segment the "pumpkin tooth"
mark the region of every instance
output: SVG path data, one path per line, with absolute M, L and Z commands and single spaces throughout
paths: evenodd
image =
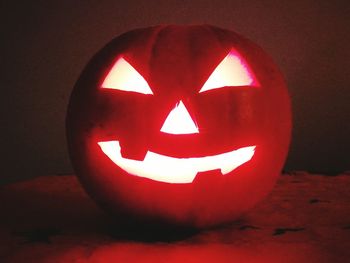
M 123 158 L 131 159 L 136 160 L 143 161 L 146 155 L 147 151 L 146 147 L 142 147 L 139 143 L 128 143 L 124 141 L 120 141 L 121 150 L 121 154 Z
M 222 174 L 220 169 L 213 169 L 215 170 L 205 171 L 198 172 L 196 176 L 193 181 L 195 183 L 207 183 L 214 182 L 218 180 L 218 177 L 222 177 Z

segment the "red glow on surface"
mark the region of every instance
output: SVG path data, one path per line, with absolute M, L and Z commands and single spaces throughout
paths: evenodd
M 212 73 L 199 92 L 199 93 L 204 92 L 209 90 L 221 88 L 227 86 L 258 86 L 258 83 L 252 71 L 246 62 L 242 57 L 236 50 L 232 49 L 228 54 L 219 64 Z
M 323 254 L 318 247 L 312 244 L 291 242 L 261 242 L 259 243 L 255 240 L 249 240 L 249 243 L 243 239 L 242 234 L 238 234 L 238 241 L 231 241 L 226 243 L 210 240 L 210 237 L 201 237 L 200 240 L 192 244 L 188 241 L 170 243 L 160 242 L 147 244 L 139 242 L 117 242 L 104 244 L 96 247 L 89 257 L 89 262 L 103 263 L 106 262 L 114 262 L 133 263 L 137 262 L 148 263 L 158 263 L 162 262 L 177 263 L 255 263 L 307 263 L 315 263 L 336 262 L 322 259 Z M 66 258 L 73 258 L 72 253 L 77 259 L 79 254 L 84 260 L 87 256 L 83 253 L 85 252 L 78 246 L 67 252 Z M 215 235 L 219 240 L 222 236 Z M 228 229 L 225 234 L 229 236 Z M 253 234 L 249 233 L 249 237 Z
M 157 181 L 169 183 L 192 183 L 198 172 L 202 172 L 220 169 L 222 174 L 224 175 L 229 173 L 241 165 L 251 160 L 255 152 L 255 146 L 250 146 L 220 154 L 211 156 L 187 158 L 179 158 L 171 157 L 149 151 L 147 153 L 143 161 L 135 160 L 122 157 L 119 141 L 107 141 L 103 142 L 97 142 L 101 149 L 107 156 L 111 160 L 118 166 L 130 174 L 137 176 L 151 179 Z
M 135 68 L 128 63 L 125 59 L 121 57 L 117 61 L 112 68 L 106 77 L 101 87 L 104 88 L 135 92 L 145 94 L 153 94 L 153 93 L 147 82 Z
M 198 128 L 194 121 L 192 119 L 188 111 L 182 101 L 180 101 L 180 102 L 176 104 L 175 108 L 170 112 L 165 121 L 160 131 L 165 133 L 174 134 L 188 134 L 199 133 Z

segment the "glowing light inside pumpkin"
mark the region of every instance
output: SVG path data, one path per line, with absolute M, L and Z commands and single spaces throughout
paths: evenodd
M 224 59 L 220 63 L 215 69 L 212 73 L 199 92 L 199 93 L 204 92 L 209 90 L 221 88 L 227 86 L 259 86 L 259 85 L 253 73 L 248 65 L 236 50 L 232 49 Z
M 147 82 L 135 68 L 128 63 L 125 59 L 121 57 L 117 61 L 112 68 L 106 77 L 101 87 L 104 88 L 135 92 L 145 94 L 153 94 L 153 93 Z
M 175 158 L 148 151 L 143 161 L 129 159 L 122 157 L 119 141 L 106 141 L 104 142 L 97 142 L 101 149 L 108 157 L 112 161 L 121 168 L 130 174 L 137 176 L 151 179 L 157 181 L 169 183 L 191 183 L 199 172 L 203 172 L 218 169 L 220 169 L 222 174 L 224 175 L 229 173 L 241 165 L 249 161 L 254 155 L 256 146 L 250 146 L 217 155 L 203 157 L 183 158 Z
M 194 121 L 192 119 L 188 111 L 182 101 L 180 101 L 180 102 L 176 104 L 175 108 L 170 112 L 165 121 L 160 131 L 165 133 L 174 134 L 188 134 L 199 133 L 198 128 Z

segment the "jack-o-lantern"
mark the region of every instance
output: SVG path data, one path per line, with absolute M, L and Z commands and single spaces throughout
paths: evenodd
M 159 26 L 131 31 L 114 39 L 93 57 L 81 75 L 72 93 L 67 114 L 67 133 L 70 156 L 76 173 L 91 196 L 110 212 L 147 222 L 152 220 L 180 225 L 203 227 L 231 221 L 250 208 L 269 192 L 275 182 L 285 160 L 290 139 L 291 119 L 289 96 L 280 72 L 269 57 L 257 46 L 245 38 L 233 32 L 207 25 L 203 26 Z

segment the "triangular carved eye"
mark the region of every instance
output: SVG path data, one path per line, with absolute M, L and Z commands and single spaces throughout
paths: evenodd
M 117 61 L 112 68 L 106 77 L 101 87 L 103 88 L 112 89 L 135 92 L 145 94 L 149 94 L 154 95 L 151 89 L 146 81 L 136 69 L 128 63 L 125 59 L 121 57 Z
M 199 92 L 199 93 L 228 86 L 260 86 L 254 75 L 252 71 L 246 62 L 242 57 L 236 50 L 232 49 L 228 54 L 219 64 L 212 73 Z

